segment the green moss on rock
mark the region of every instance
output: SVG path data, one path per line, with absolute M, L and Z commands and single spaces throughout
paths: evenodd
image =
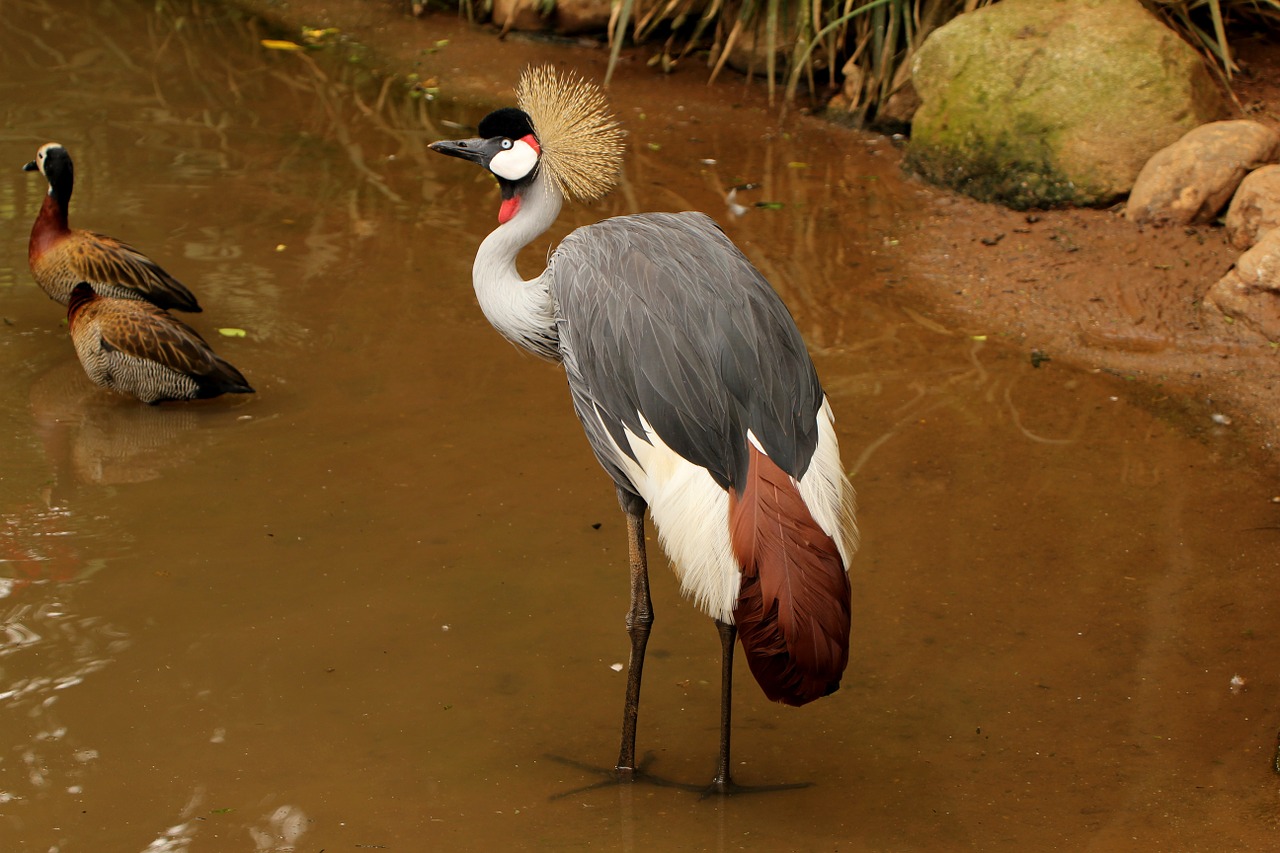
M 966 152 L 963 156 L 957 156 L 955 147 L 943 148 L 914 144 L 910 147 L 905 166 L 934 183 L 949 187 L 984 202 L 1001 204 L 1016 210 L 1054 207 L 1072 204 L 1093 203 L 1080 201 L 1084 197 L 1070 177 L 1056 168 L 1048 157 L 1027 158 L 1035 155 L 1022 141 L 1006 137 L 1000 140 L 991 140 Z
M 1108 203 L 1128 192 L 1146 159 L 1193 127 L 1222 115 L 1224 103 L 1210 75 L 1192 49 L 1145 11 L 1138 0 L 1008 0 L 957 18 L 931 35 L 914 60 L 913 81 L 922 103 L 914 118 L 907 165 L 924 177 L 979 198 L 1019 208 L 1068 204 L 1089 205 Z

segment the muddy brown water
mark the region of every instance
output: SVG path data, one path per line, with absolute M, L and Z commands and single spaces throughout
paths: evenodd
M 794 310 L 834 401 L 846 463 L 859 490 L 864 543 L 853 566 L 855 646 L 842 691 L 799 711 L 767 703 L 742 668 L 736 694 L 734 774 L 745 785 L 808 783 L 799 789 L 721 799 L 652 784 L 588 789 L 615 758 L 626 652 L 623 520 L 572 416 L 560 370 L 519 355 L 484 324 L 469 289 L 469 258 L 496 215 L 496 193 L 470 166 L 423 153 L 432 139 L 464 133 L 492 103 L 473 95 L 414 101 L 357 62 L 261 49 L 262 28 L 215 5 L 6 0 L 0 20 L 0 166 L 0 736 L 0 851 L 675 850 L 1231 850 L 1274 846 L 1280 781 L 1273 768 L 1280 717 L 1280 612 L 1274 592 L 1280 539 L 1274 468 L 1243 453 L 1212 413 L 1118 378 L 1071 371 L 941 327 L 909 302 L 910 260 L 892 259 L 893 231 L 917 211 L 881 140 L 784 126 L 732 105 L 669 97 L 661 117 L 620 90 L 613 99 L 631 134 L 626 184 L 597 206 L 568 208 L 554 235 L 611 213 L 691 207 L 712 212 L 767 273 Z M 67 144 L 78 166 L 71 222 L 129 239 L 191 285 L 207 309 L 191 321 L 257 386 L 254 397 L 150 408 L 94 390 L 78 370 L 59 311 L 29 280 L 24 247 L 45 183 L 18 170 L 49 139 Z M 654 546 L 655 623 L 638 740 L 653 775 L 691 786 L 709 781 L 715 750 L 718 644 L 710 621 L 681 599 Z M 460 77 L 484 78 L 490 41 L 448 45 Z M 723 193 L 749 180 L 739 201 L 771 203 L 730 217 Z

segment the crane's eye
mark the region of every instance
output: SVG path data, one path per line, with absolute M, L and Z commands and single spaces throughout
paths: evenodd
M 509 150 L 513 147 L 513 143 L 511 139 L 504 138 L 500 144 L 502 149 Z

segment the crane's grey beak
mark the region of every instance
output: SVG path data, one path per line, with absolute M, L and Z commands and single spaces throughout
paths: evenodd
M 38 171 L 38 166 L 37 161 L 33 160 L 24 165 L 22 168 L 23 171 Z
M 486 167 L 494 152 L 491 141 L 483 138 L 475 138 L 471 139 L 436 141 L 427 147 L 436 152 L 470 161 Z

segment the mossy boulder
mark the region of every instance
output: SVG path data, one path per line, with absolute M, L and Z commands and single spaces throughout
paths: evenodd
M 930 180 L 984 200 L 1017 208 L 1106 204 L 1127 193 L 1146 160 L 1198 124 L 1218 118 L 1226 111 L 1224 99 L 1197 53 L 1134 0 L 1005 0 L 954 19 L 929 36 L 913 60 L 913 82 L 922 102 L 913 121 L 906 166 Z

